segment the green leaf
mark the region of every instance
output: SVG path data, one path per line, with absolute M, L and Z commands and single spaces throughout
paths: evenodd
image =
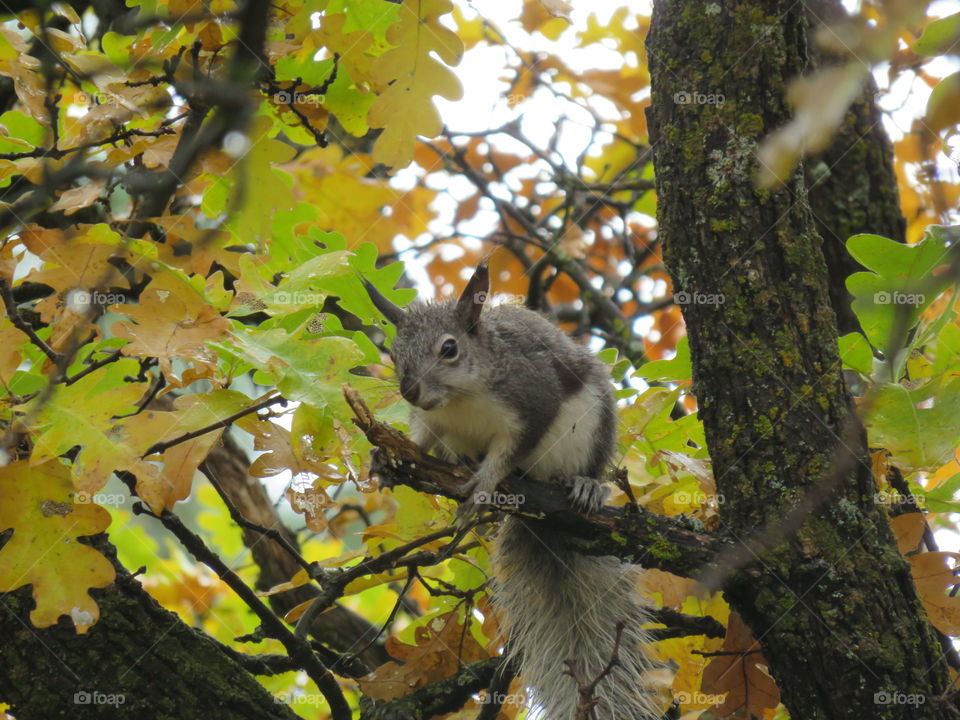
M 326 12 L 330 14 L 339 13 L 345 14 L 347 18 L 342 30 L 346 34 L 360 30 L 370 32 L 374 39 L 376 44 L 373 48 L 375 54 L 379 54 L 389 46 L 386 37 L 387 29 L 399 20 L 399 14 L 397 3 L 385 3 L 381 0 L 331 0 Z
M 853 308 L 868 340 L 888 358 L 895 349 L 890 347 L 898 313 L 905 313 L 907 328 L 912 328 L 917 322 L 922 312 L 949 283 L 947 234 L 941 226 L 931 226 L 922 240 L 914 245 L 901 244 L 876 235 L 862 234 L 851 237 L 847 242 L 847 248 L 853 257 L 872 272 L 859 272 L 848 277 L 846 283 L 848 290 L 854 295 Z
M 342 385 L 352 377 L 349 371 L 363 362 L 363 352 L 351 339 L 340 337 L 303 338 L 307 323 L 293 333 L 281 328 L 266 330 L 245 327 L 235 322 L 233 335 L 246 360 L 260 371 L 253 380 L 265 385 L 276 385 L 287 399 L 311 403 L 319 408 L 335 408 L 338 416 L 346 416 L 347 410 L 342 394 Z
M 880 387 L 872 399 L 871 410 L 865 420 L 871 446 L 884 447 L 890 451 L 897 466 L 906 471 L 937 469 L 953 457 L 960 434 L 960 376 L 951 375 L 944 383 L 928 383 L 918 390 L 910 390 L 900 384 L 888 384 Z M 931 390 L 936 391 L 931 398 Z
M 369 109 L 376 97 L 374 93 L 362 91 L 352 82 L 346 70 L 341 67 L 335 81 L 328 89 L 324 97 L 324 106 L 335 115 L 343 127 L 354 136 L 362 137 L 370 130 L 366 120 Z
M 955 126 L 960 118 L 958 114 L 960 110 L 960 72 L 955 72 L 941 79 L 932 91 L 928 100 L 924 121 L 926 128 L 933 133 Z
M 408 304 L 416 295 L 416 291 L 408 288 L 394 289 L 402 274 L 404 266 L 401 262 L 392 263 L 381 268 L 376 268 L 377 248 L 371 243 L 363 243 L 357 247 L 351 260 L 351 264 L 356 272 L 337 277 L 331 278 L 324 282 L 324 286 L 330 293 L 338 296 L 340 306 L 345 310 L 354 314 L 366 324 L 379 325 L 390 338 L 396 331 L 391 324 L 385 321 L 370 299 L 361 278 L 365 278 L 385 296 L 400 307 Z
M 135 38 L 111 31 L 104 34 L 101 40 L 101 47 L 107 58 L 120 67 L 127 67 L 130 63 L 130 48 Z
M 37 412 L 33 428 L 36 439 L 31 461 L 35 463 L 61 455 L 77 445 L 81 447 L 73 462 L 75 477 L 83 479 L 82 485 L 85 490 L 99 489 L 107 480 L 111 472 L 122 465 L 120 458 L 126 458 L 130 453 L 125 450 L 123 436 L 115 431 L 114 416 L 129 413 L 146 391 L 148 384 L 144 382 L 128 382 L 127 378 L 138 374 L 139 362 L 132 358 L 125 358 L 102 368 L 71 385 L 57 385 L 49 398 L 40 397 L 31 402 L 27 412 Z
M 861 333 L 851 332 L 839 338 L 839 351 L 844 367 L 854 369 L 866 376 L 870 376 L 873 368 L 873 354 L 869 344 L 866 339 Z
M 638 375 L 647 379 L 652 380 L 675 382 L 682 382 L 690 380 L 692 376 L 692 367 L 689 349 L 688 337 L 684 336 L 677 343 L 675 356 L 669 360 L 658 360 L 649 362 L 641 366 L 637 371 Z
M 42 145 L 47 132 L 45 127 L 31 116 L 19 111 L 11 110 L 0 115 L 0 124 L 8 130 L 8 137 L 0 137 L 0 152 L 18 152 Z M 11 148 L 7 145 L 16 145 Z
M 332 58 L 317 61 L 310 55 L 306 59 L 302 59 L 293 54 L 280 59 L 276 64 L 276 80 L 281 81 L 291 81 L 299 79 L 305 84 L 313 86 L 321 85 L 329 79 L 334 67 L 334 63 Z
M 947 54 L 960 54 L 960 47 L 958 43 L 960 39 L 960 12 L 947 17 L 931 22 L 925 29 L 920 38 L 914 43 L 913 52 L 922 56 L 933 56 Z

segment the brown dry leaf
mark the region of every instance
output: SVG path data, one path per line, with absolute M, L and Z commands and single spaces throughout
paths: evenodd
M 923 514 L 918 512 L 911 512 L 890 519 L 890 524 L 896 538 L 900 552 L 905 555 L 908 553 L 916 551 L 923 536 L 926 526 Z
M 932 624 L 939 630 L 948 635 L 960 635 L 960 596 L 950 597 L 949 592 L 960 580 L 953 571 L 960 557 L 960 553 L 946 552 L 930 552 L 908 557 L 913 577 L 922 602 Z
M 43 267 L 30 272 L 24 281 L 43 283 L 53 287 L 57 292 L 37 304 L 36 308 L 44 321 L 49 323 L 62 312 L 66 295 L 71 289 L 86 290 L 107 287 L 129 288 L 129 282 L 117 268 L 108 261 L 116 257 L 125 257 L 126 253 L 111 245 L 76 242 L 64 245 L 48 247 L 40 256 L 45 262 Z
M 641 591 L 651 596 L 658 592 L 662 597 L 662 606 L 678 610 L 687 597 L 698 594 L 697 581 L 687 578 L 683 578 L 658 569 L 649 568 L 643 570 L 640 583 Z
M 177 292 L 157 286 L 155 279 L 141 295 L 139 305 L 124 304 L 116 307 L 116 311 L 128 316 L 132 322 L 120 321 L 111 326 L 113 333 L 118 337 L 132 341 L 123 347 L 123 355 L 138 357 L 155 357 L 159 359 L 161 370 L 168 379 L 177 382 L 170 363 L 176 358 L 203 363 L 210 359 L 204 348 L 204 342 L 221 336 L 229 327 L 228 321 L 214 308 L 186 288 L 178 288 Z
M 223 430 L 219 429 L 174 446 L 164 451 L 160 457 L 164 464 L 163 472 L 154 477 L 147 479 L 138 477 L 137 493 L 141 499 L 145 501 L 154 513 L 158 513 L 165 509 L 172 509 L 176 502 L 186 499 L 191 492 L 193 480 L 199 466 L 206 458 L 213 446 L 218 442 Z
M 159 167 L 166 168 L 180 140 L 179 134 L 173 135 L 166 135 L 146 141 L 142 157 L 145 166 L 152 169 Z
M 315 532 L 321 532 L 327 527 L 327 521 L 322 509 L 335 505 L 333 501 L 322 487 L 322 482 L 319 478 L 312 484 L 297 484 L 296 479 L 293 485 L 286 490 L 285 494 L 293 510 L 299 514 L 304 515 L 305 522 L 308 528 Z
M 104 188 L 103 182 L 90 182 L 85 185 L 75 188 L 70 189 L 62 193 L 57 201 L 50 206 L 49 210 L 53 212 L 62 211 L 69 216 L 81 209 L 92 205 L 100 196 Z
M 6 316 L 0 319 L 0 384 L 5 386 L 9 384 L 10 380 L 22 361 L 22 355 L 20 350 L 27 340 L 27 336 L 14 326 Z
M 572 10 L 572 6 L 565 0 L 541 0 L 543 7 L 552 17 L 565 19 L 569 22 L 571 19 L 570 14 Z
M 392 637 L 387 640 L 387 651 L 400 662 L 388 662 L 360 680 L 360 685 L 364 693 L 376 700 L 386 701 L 402 697 L 426 685 L 443 681 L 456 673 L 461 665 L 481 660 L 490 656 L 473 637 L 468 628 L 463 626 L 455 611 L 435 617 L 427 624 L 415 629 L 416 645 L 407 645 Z
M 724 718 L 738 711 L 749 717 L 763 717 L 766 709 L 776 708 L 780 701 L 780 691 L 766 670 L 767 662 L 759 651 L 760 646 L 737 613 L 731 612 L 722 648 L 723 652 L 744 653 L 714 657 L 704 671 L 702 689 L 704 693 L 718 695 L 727 694 L 725 701 L 713 707 L 716 714 Z

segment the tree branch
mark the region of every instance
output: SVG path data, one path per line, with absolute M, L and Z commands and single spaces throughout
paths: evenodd
M 564 486 L 539 482 L 513 474 L 502 484 L 506 492 L 524 499 L 520 507 L 499 509 L 509 512 L 539 519 L 555 530 L 561 530 L 572 548 L 583 554 L 616 556 L 625 561 L 663 570 L 682 576 L 697 578 L 714 567 L 714 560 L 721 551 L 731 548 L 733 544 L 725 538 L 704 532 L 700 521 L 681 517 L 660 516 L 641 508 L 624 509 L 605 507 L 593 515 L 585 516 L 571 509 Z M 470 478 L 470 471 L 427 455 L 399 431 L 375 419 L 354 389 L 345 386 L 345 396 L 355 414 L 354 422 L 376 448 L 371 469 L 387 485 L 402 484 L 417 490 L 460 500 L 466 496 L 463 489 Z

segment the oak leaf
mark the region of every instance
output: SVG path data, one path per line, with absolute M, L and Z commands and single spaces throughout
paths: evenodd
M 738 614 L 731 612 L 722 649 L 725 654 L 714 658 L 704 670 L 702 687 L 704 694 L 726 694 L 725 701 L 715 704 L 715 712 L 723 718 L 739 711 L 747 717 L 764 717 L 764 709 L 777 707 L 780 701 L 780 692 L 766 669 L 767 663 L 760 652 L 760 646 Z
M 32 585 L 32 595 L 36 605 L 31 614 L 31 621 L 37 627 L 53 626 L 63 614 L 72 619 L 79 635 L 84 633 L 99 619 L 99 607 L 88 593 L 88 589 L 105 587 L 115 581 L 114 567 L 101 553 L 77 541 L 78 537 L 94 535 L 104 531 L 110 523 L 110 514 L 95 504 L 77 504 L 69 471 L 57 458 L 31 466 L 27 461 L 17 461 L 0 469 L 0 532 L 13 528 L 12 538 L 0 549 L 0 592 L 9 592 L 27 584 Z
M 453 5 L 447 0 L 423 0 L 417 3 L 404 3 L 399 6 L 400 22 L 390 26 L 387 37 L 395 47 L 378 58 L 373 68 L 373 78 L 386 88 L 371 105 L 368 115 L 368 123 L 372 127 L 385 129 L 374 145 L 373 160 L 395 168 L 405 167 L 412 161 L 416 135 L 432 137 L 440 133 L 443 124 L 433 101 L 434 94 L 452 100 L 459 100 L 462 96 L 462 85 L 448 66 L 458 64 L 463 52 L 463 43 L 453 32 L 440 24 L 439 17 L 451 11 Z M 446 65 L 434 58 L 432 52 L 436 54 Z
M 958 578 L 954 571 L 960 559 L 960 553 L 948 552 L 930 552 L 908 557 L 913 577 L 923 605 L 933 626 L 947 635 L 960 635 L 960 596 L 950 596 L 958 582 Z

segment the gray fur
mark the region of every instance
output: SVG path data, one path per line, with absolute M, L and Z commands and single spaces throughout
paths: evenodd
M 469 513 L 515 467 L 544 482 L 568 475 L 574 504 L 592 510 L 603 502 L 604 492 L 597 480 L 611 460 L 615 445 L 615 407 L 605 365 L 534 311 L 510 305 L 479 309 L 485 299 L 487 278 L 479 270 L 458 302 L 416 303 L 403 311 L 391 352 L 405 397 L 416 399 L 411 409 L 411 433 L 415 441 L 449 459 L 462 458 L 480 462 L 474 481 L 474 496 L 460 508 Z M 563 549 L 559 536 L 540 524 L 509 516 L 500 527 L 494 549 L 494 599 L 504 612 L 510 650 L 520 658 L 522 676 L 530 688 L 533 718 L 541 720 L 572 720 L 579 698 L 575 681 L 565 671 L 564 660 L 574 659 L 585 683 L 596 678 L 611 659 L 617 621 L 626 620 L 619 656 L 620 664 L 598 685 L 597 719 L 649 720 L 660 716 L 653 696 L 644 690 L 644 674 L 655 665 L 646 654 L 648 613 L 635 594 L 636 569 L 615 559 L 584 556 Z M 452 337 L 460 350 L 456 359 L 442 358 L 439 348 Z

